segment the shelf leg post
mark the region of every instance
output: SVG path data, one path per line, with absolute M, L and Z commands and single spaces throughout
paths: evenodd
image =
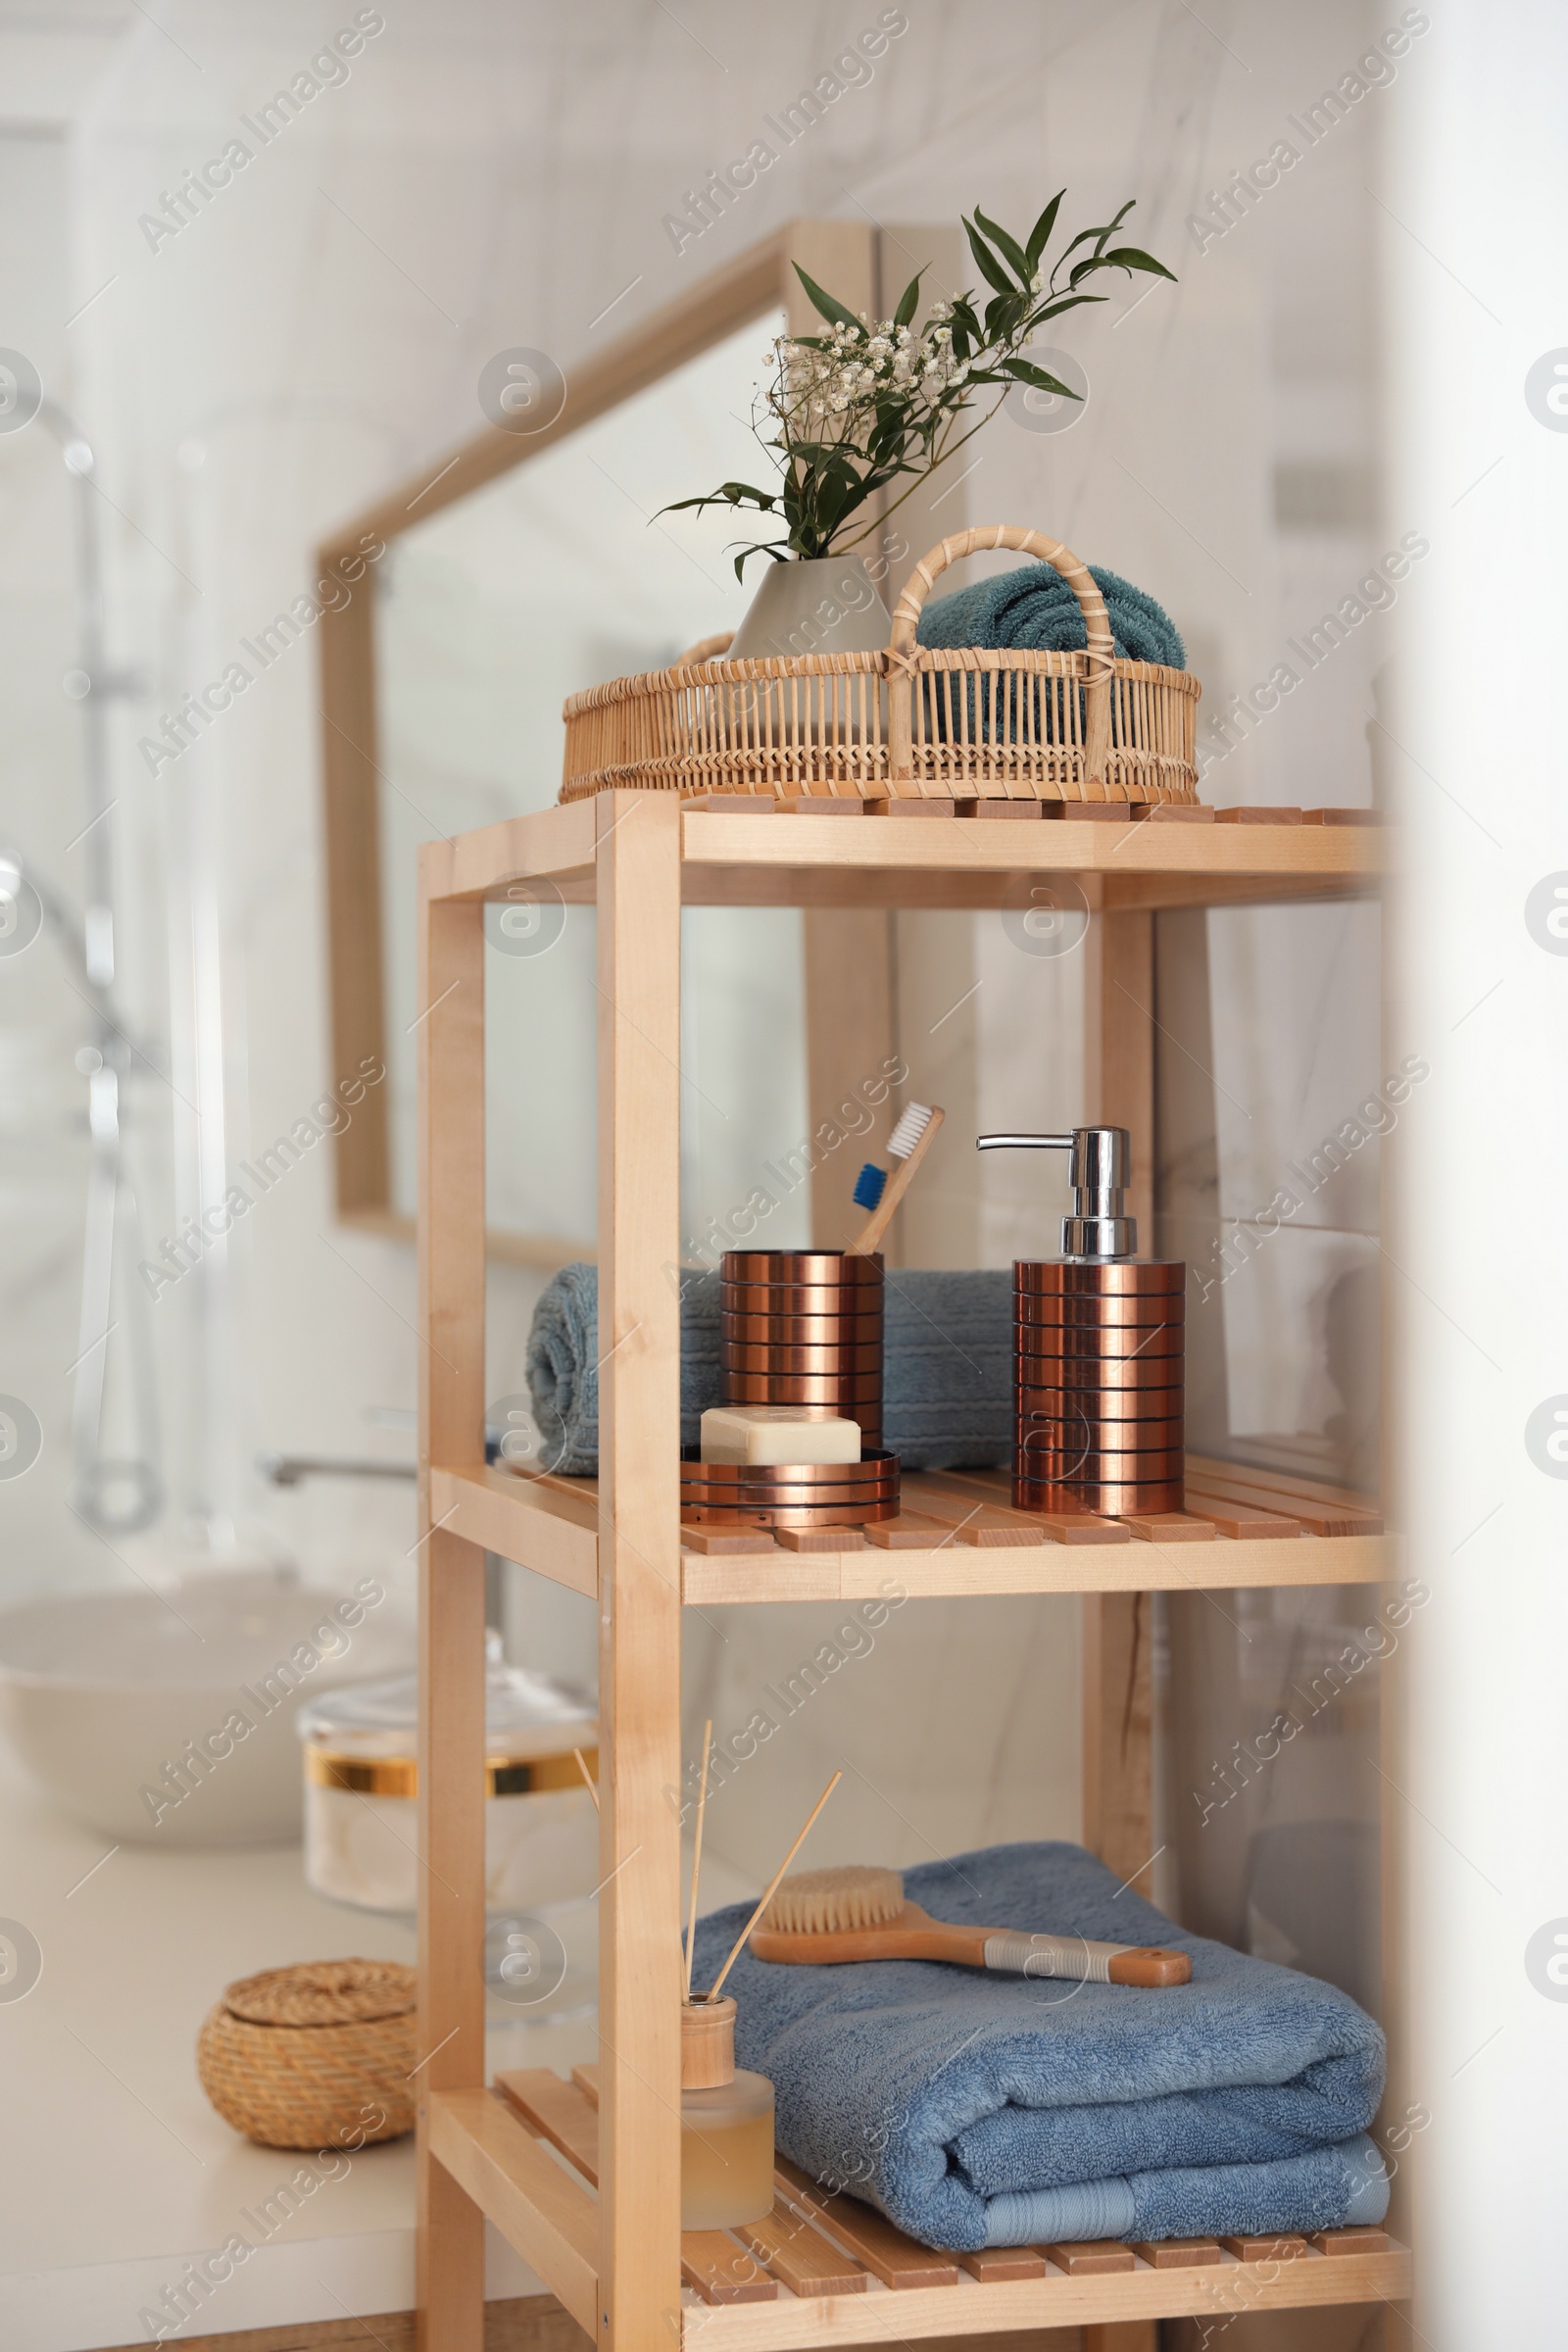
M 895 1058 L 897 1022 L 893 979 L 893 915 L 884 909 L 808 908 L 803 912 L 808 1129 L 812 1135 L 846 1099 L 885 1073 Z M 811 1232 L 815 1247 L 839 1249 L 864 1218 L 852 1197 L 863 1155 L 853 1145 L 822 1156 L 811 1174 Z M 891 1263 L 896 1232 L 883 1250 Z
M 1085 1596 L 1082 1603 L 1083 1778 L 1083 1842 L 1143 1894 L 1152 1892 L 1148 1871 L 1153 1847 L 1151 1596 L 1147 1593 L 1118 1592 Z M 1087 1120 L 1125 1126 L 1132 1135 L 1133 1176 L 1127 1207 L 1138 1218 L 1140 1251 L 1148 1255 L 1153 1248 L 1153 916 L 1146 910 L 1095 910 L 1085 944 L 1085 1068 Z
M 680 809 L 673 792 L 605 792 L 598 797 L 600 1540 L 600 2205 L 599 2341 L 602 2352 L 679 2352 L 681 1887 L 680 1883 L 679 1286 Z
M 483 1461 L 485 1222 L 482 905 L 431 900 L 421 872 L 418 973 L 419 1193 L 418 1310 L 419 1481 L 418 1969 L 416 2339 L 420 2352 L 483 2352 L 483 2214 L 433 2156 L 429 2144 L 427 2101 L 438 2090 L 482 2087 L 485 2076 L 482 1942 L 484 1931 L 484 1551 L 431 1524 L 429 1467 L 477 1464 Z

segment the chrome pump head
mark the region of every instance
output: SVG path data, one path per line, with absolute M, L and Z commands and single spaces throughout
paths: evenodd
M 1131 1142 L 1129 1130 L 1110 1126 L 1086 1126 L 1061 1134 L 990 1134 L 977 1138 L 977 1149 L 1064 1149 L 1071 1153 L 1069 1176 L 1074 1195 L 1074 1212 L 1061 1220 L 1061 1250 L 1067 1258 L 1102 1260 L 1133 1256 L 1137 1246 L 1136 1220 L 1124 1213 L 1124 1191 L 1130 1181 Z

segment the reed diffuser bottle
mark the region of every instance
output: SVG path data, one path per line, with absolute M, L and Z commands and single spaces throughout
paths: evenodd
M 836 1771 L 736 1939 L 707 1995 L 692 1996 L 701 1859 L 713 1725 L 706 1723 L 694 1848 L 681 2017 L 681 2196 L 683 2231 L 732 2228 L 762 2219 L 773 2209 L 774 2089 L 769 2078 L 734 2067 L 735 1999 L 721 1996 L 723 1983 L 763 1916 L 787 1871 L 843 1776 Z
M 771 2212 L 774 2192 L 774 2087 L 766 2077 L 734 2066 L 735 1999 L 687 2001 L 682 2007 L 681 2202 L 683 2231 L 720 2230 L 758 2221 Z

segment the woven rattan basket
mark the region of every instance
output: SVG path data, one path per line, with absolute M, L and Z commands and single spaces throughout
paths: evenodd
M 214 2106 L 235 2129 L 259 2143 L 285 2148 L 350 2148 L 394 2137 L 414 2128 L 414 2093 L 416 1972 L 391 1962 L 346 1959 L 270 1970 L 229 1985 L 203 2023 L 196 2047 L 200 2081 Z
M 917 564 L 897 605 L 889 648 L 875 652 L 730 662 L 701 658 L 729 641 L 706 641 L 673 668 L 617 679 L 574 696 L 565 704 L 564 803 L 618 786 L 788 798 L 1013 798 L 1044 801 L 1193 802 L 1197 799 L 1196 719 L 1200 683 L 1186 671 L 1116 658 L 1104 604 L 1086 566 L 1064 547 L 1028 528 L 1001 525 L 972 528 L 948 539 Z M 917 647 L 916 627 L 925 597 L 943 568 L 966 555 L 998 548 L 1029 553 L 1052 564 L 1073 588 L 1086 621 L 1087 650 L 1072 653 Z

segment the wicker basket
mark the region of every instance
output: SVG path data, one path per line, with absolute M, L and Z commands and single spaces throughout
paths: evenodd
M 231 1984 L 202 2024 L 197 2045 L 198 2076 L 214 2107 L 237 2130 L 259 2143 L 285 2148 L 352 2148 L 406 2133 L 416 2122 L 414 2093 L 416 1971 L 391 1962 L 346 1959 L 270 1970 Z
M 692 795 L 716 791 L 775 798 L 1011 798 L 1045 801 L 1192 802 L 1197 800 L 1196 714 L 1200 686 L 1187 671 L 1115 658 L 1104 603 L 1086 566 L 1064 547 L 1028 528 L 1003 525 L 972 528 L 948 539 L 917 564 L 897 605 L 889 648 L 875 652 L 728 662 L 702 659 L 729 641 L 708 639 L 673 668 L 621 678 L 571 697 L 565 705 L 564 803 L 613 787 L 658 788 Z M 941 570 L 966 555 L 998 549 L 1019 550 L 1051 563 L 1071 585 L 1085 617 L 1088 648 L 1075 653 L 918 648 L 915 631 L 923 601 Z

